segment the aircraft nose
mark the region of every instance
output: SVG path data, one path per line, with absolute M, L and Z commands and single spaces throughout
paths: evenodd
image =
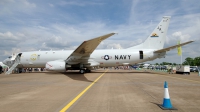
M 7 63 L 7 59 L 5 59 L 2 63 L 6 65 Z

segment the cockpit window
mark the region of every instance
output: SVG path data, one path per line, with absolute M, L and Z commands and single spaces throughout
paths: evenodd
M 12 56 L 7 57 L 10 58 L 12 58 Z

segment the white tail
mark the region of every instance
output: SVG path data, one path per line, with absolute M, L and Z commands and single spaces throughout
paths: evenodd
M 166 38 L 166 36 L 170 20 L 171 17 L 169 16 L 164 16 L 160 23 L 157 26 L 149 36 L 144 42 L 136 46 L 134 46 L 127 49 L 161 49 L 165 46 L 164 45 Z

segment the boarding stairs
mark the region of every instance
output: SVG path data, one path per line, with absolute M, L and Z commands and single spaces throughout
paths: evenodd
M 13 56 L 16 58 L 11 59 L 11 60 L 13 64 L 12 65 L 9 69 L 5 74 L 8 75 L 12 73 L 12 72 L 17 66 L 20 62 L 20 55 Z

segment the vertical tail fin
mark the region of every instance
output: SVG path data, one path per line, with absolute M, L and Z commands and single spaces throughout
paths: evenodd
M 169 16 L 164 16 L 160 23 L 159 23 L 153 31 L 146 40 L 142 43 L 136 46 L 131 47 L 128 49 L 161 49 L 165 46 L 164 45 L 166 38 L 166 36 L 170 20 L 171 17 Z

